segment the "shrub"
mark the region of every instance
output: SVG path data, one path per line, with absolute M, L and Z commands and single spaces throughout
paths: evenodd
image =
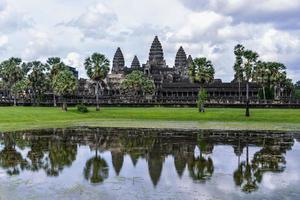
M 88 112 L 88 108 L 83 104 L 79 104 L 78 106 L 77 104 L 77 110 L 82 113 L 87 113 Z

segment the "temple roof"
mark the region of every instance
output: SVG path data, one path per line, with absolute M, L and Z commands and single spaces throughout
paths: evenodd
M 120 48 L 121 47 L 118 47 L 114 56 L 113 61 L 112 73 L 121 73 L 119 72 L 123 71 L 125 64 L 125 62 L 123 54 Z
M 191 55 L 189 55 L 187 59 L 188 64 L 189 63 L 193 62 L 193 59 Z
M 185 52 L 182 46 L 181 46 L 178 51 L 176 55 L 175 62 L 175 68 L 182 67 L 188 66 L 187 65 L 187 57 Z
M 157 36 L 155 36 L 154 40 L 151 46 L 149 56 L 149 61 L 153 61 L 154 60 L 158 62 L 160 62 L 164 60 L 164 55 L 163 51 L 162 46 Z
M 138 57 L 135 55 L 131 65 L 131 68 L 135 68 L 133 69 L 140 68 L 141 67 Z

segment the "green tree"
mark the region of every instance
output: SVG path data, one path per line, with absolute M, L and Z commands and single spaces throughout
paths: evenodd
M 76 90 L 78 85 L 77 80 L 71 72 L 67 70 L 62 70 L 64 71 L 61 71 L 54 77 L 53 82 L 53 88 L 55 93 L 61 96 L 63 100 L 62 109 L 67 112 L 67 108 L 66 95 L 71 94 L 73 94 Z
M 46 65 L 39 61 L 34 61 L 27 64 L 30 68 L 31 69 L 29 74 L 28 77 L 29 85 L 32 92 L 33 102 L 34 105 L 36 105 L 37 101 L 36 103 L 37 96 L 39 100 L 38 103 L 40 102 L 40 99 L 43 93 L 48 89 L 49 81 L 47 81 L 47 77 L 46 73 L 48 69 L 49 71 L 49 65 Z
M 200 58 L 195 58 L 193 64 L 192 63 L 189 69 L 189 75 L 192 81 L 200 84 L 200 90 L 199 94 L 201 94 L 201 90 L 204 88 L 204 84 L 208 84 L 212 82 L 213 82 L 214 78 L 215 72 L 213 65 L 211 61 L 204 57 Z M 200 112 L 204 112 L 204 101 L 203 101 L 200 107 L 199 113 Z
M 256 82 L 262 86 L 264 100 L 269 99 L 275 99 L 279 100 L 279 99 L 281 95 L 281 91 L 284 89 L 288 91 L 292 92 L 292 86 L 291 81 L 287 78 L 286 73 L 286 68 L 284 64 L 276 62 L 262 62 L 260 60 L 254 68 L 253 79 L 254 82 Z
M 96 111 L 100 111 L 99 100 L 99 90 L 103 89 L 101 88 L 101 84 L 104 79 L 105 79 L 109 71 L 109 66 L 110 62 L 109 61 L 103 54 L 95 53 L 86 59 L 84 64 L 87 74 L 91 80 L 95 82 L 95 86 L 96 104 Z
M 50 72 L 49 77 L 52 84 L 54 79 L 54 78 L 58 73 L 62 71 L 67 70 L 67 68 L 65 64 L 63 63 L 59 57 L 50 57 L 52 58 L 48 58 L 47 63 L 49 69 L 50 67 Z M 55 107 L 57 106 L 56 99 L 56 95 L 53 87 L 52 86 L 53 96 L 53 106 Z
M 140 96 L 149 95 L 153 94 L 155 87 L 154 82 L 146 77 L 144 75 L 141 71 L 133 71 L 133 72 L 127 75 L 125 79 L 121 84 L 121 89 L 125 94 L 129 94 L 135 96 Z
M 205 112 L 204 104 L 207 99 L 207 93 L 205 89 L 201 89 L 198 94 L 197 106 L 200 113 L 201 112 Z
M 295 89 L 293 84 L 292 79 L 288 78 L 286 78 L 282 83 L 282 89 L 286 90 L 288 95 L 289 95 L 290 100 L 291 100 L 293 93 Z
M 238 50 L 238 55 L 242 58 L 239 58 L 239 64 L 242 75 L 241 77 L 243 77 L 245 82 L 246 82 L 246 114 L 244 114 L 248 117 L 250 116 L 249 105 L 250 102 L 249 97 L 249 84 L 252 80 L 254 72 L 254 68 L 256 67 L 258 58 L 260 56 L 255 52 L 250 50 L 246 50 L 242 45 L 237 45 L 236 47 Z
M 295 86 L 294 84 L 295 92 L 294 90 L 294 95 L 296 99 L 300 99 L 300 81 L 296 82 Z
M 28 89 L 29 83 L 28 79 L 24 78 L 23 79 L 17 82 L 12 86 L 11 90 L 13 94 L 14 98 L 14 105 L 17 105 L 17 98 L 21 97 L 20 96 L 20 94 L 25 94 Z
M 253 80 L 259 84 L 261 85 L 263 94 L 263 98 L 266 103 L 267 96 L 266 98 L 266 89 L 268 82 L 268 73 L 269 75 L 268 68 L 268 63 L 259 61 L 255 67 L 254 68 Z
M 254 67 L 256 66 L 257 62 L 257 60 L 259 56 L 256 52 L 249 50 L 245 50 L 244 53 L 245 63 L 243 67 L 244 75 L 246 82 L 246 116 L 248 117 L 250 116 L 249 105 L 249 83 L 251 80 L 253 76 Z
M 22 65 L 22 60 L 19 58 L 15 58 L 13 57 L 9 59 L 4 61 L 0 64 L 0 77 L 2 80 L 4 84 L 4 86 L 9 92 L 9 96 L 12 97 L 12 89 L 15 84 L 19 81 L 22 80 L 28 71 L 24 65 Z M 16 107 L 16 96 L 13 96 L 14 100 L 14 104 Z
M 286 81 L 287 77 L 286 72 L 286 68 L 284 64 L 275 62 L 273 62 L 271 63 L 270 64 L 271 77 L 271 81 L 274 91 L 274 100 L 278 100 L 280 97 L 280 92 L 282 88 L 282 87 Z
M 297 81 L 295 84 L 295 88 L 298 89 L 300 89 L 300 81 Z

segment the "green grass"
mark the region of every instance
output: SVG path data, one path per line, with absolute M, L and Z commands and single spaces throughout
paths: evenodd
M 58 108 L 26 107 L 0 107 L 0 132 L 5 131 L 24 130 L 40 128 L 58 128 L 76 126 L 123 127 L 156 128 L 174 128 L 195 129 L 200 128 L 204 129 L 249 130 L 277 130 L 300 131 L 300 110 L 294 109 L 252 109 L 250 119 L 244 116 L 245 109 L 214 108 L 207 109 L 205 113 L 198 113 L 196 108 L 166 108 L 162 107 L 150 108 L 121 108 L 117 107 L 109 108 L 102 108 L 101 112 L 96 112 L 94 108 L 89 108 L 90 113 L 81 113 L 77 112 L 76 108 L 69 108 L 69 112 L 63 112 Z

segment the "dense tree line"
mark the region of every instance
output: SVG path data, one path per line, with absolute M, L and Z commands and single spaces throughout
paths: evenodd
M 0 63 L 0 88 L 4 89 L 9 97 L 14 100 L 14 106 L 18 105 L 16 100 L 25 96 L 29 96 L 33 105 L 39 105 L 45 93 L 48 92 L 53 92 L 53 105 L 56 106 L 56 96 L 59 96 L 63 102 L 62 109 L 67 111 L 66 96 L 76 92 L 78 84 L 76 79 L 73 74 L 69 71 L 69 67 L 62 62 L 60 58 L 56 57 L 49 58 L 45 63 L 39 61 L 23 62 L 22 59 L 13 57 Z M 292 80 L 287 77 L 286 68 L 284 64 L 276 62 L 267 62 L 261 61 L 258 54 L 254 51 L 246 49 L 243 45 L 239 44 L 234 47 L 235 63 L 233 67 L 234 71 L 234 81 L 239 83 L 239 95 L 241 99 L 241 84 L 246 84 L 246 116 L 250 116 L 249 107 L 249 91 L 250 83 L 258 83 L 261 87 L 259 97 L 265 101 L 269 100 L 278 101 L 282 96 L 283 91 L 289 91 L 291 97 L 300 98 L 300 81 L 293 85 Z M 190 81 L 200 84 L 200 88 L 197 101 L 199 112 L 205 112 L 204 104 L 208 96 L 205 90 L 205 84 L 209 84 L 213 82 L 215 74 L 215 70 L 211 61 L 204 57 L 194 58 L 188 67 Z M 84 65 L 87 75 L 93 82 L 95 88 L 96 110 L 100 111 L 99 98 L 103 90 L 103 82 L 108 75 L 110 62 L 105 55 L 99 53 L 95 53 L 85 59 Z M 120 87 L 122 93 L 137 97 L 153 94 L 155 87 L 154 82 L 139 71 L 134 71 L 126 76 Z
M 292 82 L 292 80 L 287 77 L 286 68 L 284 64 L 276 62 L 266 62 L 259 60 L 259 54 L 251 50 L 246 49 L 243 45 L 239 44 L 234 47 L 235 63 L 233 68 L 235 72 L 234 78 L 239 84 L 239 94 L 241 95 L 240 85 L 242 82 L 246 83 L 246 116 L 250 116 L 249 107 L 249 82 L 258 83 L 261 87 L 261 89 L 259 97 L 263 99 L 266 103 L 267 99 L 272 100 L 279 100 L 284 90 L 290 91 L 291 95 L 295 89 L 295 87 Z
M 63 98 L 67 95 L 72 93 L 76 90 L 77 84 L 77 80 L 69 70 L 68 66 L 61 62 L 60 58 L 49 58 L 45 64 L 39 61 L 24 62 L 19 58 L 11 58 L 4 61 L 0 65 L 0 77 L 2 81 L 2 86 L 7 92 L 9 97 L 14 99 L 14 105 L 17 106 L 17 99 L 21 97 L 30 96 L 33 105 L 39 105 L 46 91 L 53 91 L 53 94 L 56 94 Z M 62 107 L 65 111 L 66 109 L 65 100 Z

